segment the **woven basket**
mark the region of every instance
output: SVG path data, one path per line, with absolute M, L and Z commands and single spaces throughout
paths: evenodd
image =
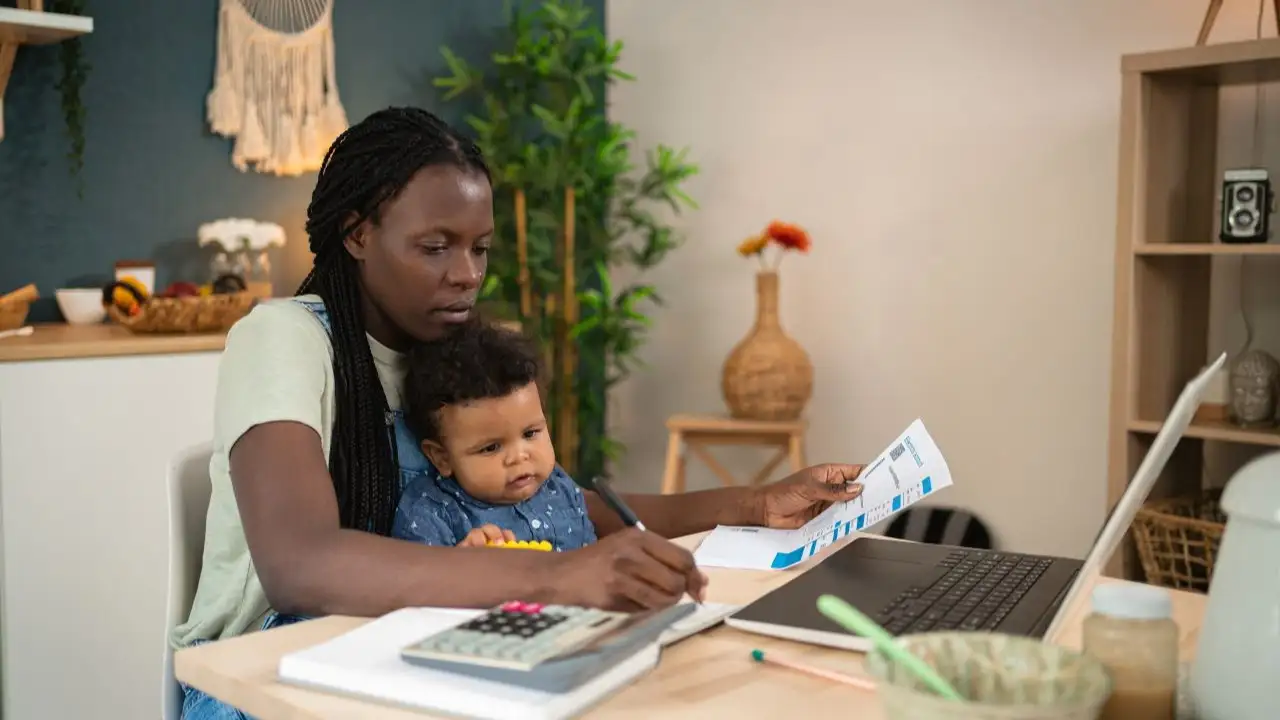
M 813 385 L 813 367 L 805 350 L 781 328 L 778 313 L 778 276 L 776 272 L 762 272 L 757 275 L 757 315 L 755 324 L 747 336 L 732 350 L 722 369 L 722 391 L 731 414 L 734 418 L 771 421 L 795 420 L 799 418 L 812 395 Z
M 114 283 L 104 288 L 104 302 L 107 306 L 109 315 L 117 322 L 132 332 L 150 334 L 157 333 L 201 333 L 224 332 L 249 312 L 258 299 L 253 293 L 243 291 L 239 292 L 195 297 L 161 298 L 157 297 L 143 298 L 132 286 L 122 283 Z M 140 312 L 131 316 L 120 310 L 111 300 L 116 288 L 124 288 L 139 300 Z
M 14 330 L 22 327 L 29 312 L 30 307 L 29 303 L 23 302 L 7 302 L 0 305 L 0 331 Z
M 1225 528 L 1226 519 L 1219 506 L 1220 490 L 1212 490 L 1197 496 L 1176 498 L 1149 502 L 1137 512 L 1132 528 L 1140 560 L 1148 583 L 1176 589 L 1207 592 L 1212 575 L 1217 554 Z

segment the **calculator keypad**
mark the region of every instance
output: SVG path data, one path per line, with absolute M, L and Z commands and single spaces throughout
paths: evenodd
M 544 612 L 533 613 L 509 610 L 492 612 L 461 625 L 459 629 L 486 634 L 517 635 L 523 638 L 530 638 L 566 621 L 569 616 Z
M 586 608 L 528 603 L 512 601 L 458 626 L 427 638 L 411 649 L 419 655 L 487 665 L 501 665 L 531 668 L 539 663 L 580 647 L 614 627 L 625 615 Z

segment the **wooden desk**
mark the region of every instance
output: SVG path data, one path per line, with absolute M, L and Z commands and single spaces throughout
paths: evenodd
M 665 649 L 660 665 L 652 673 L 588 713 L 588 718 L 638 718 L 781 717 L 825 713 L 839 707 L 841 716 L 877 720 L 883 716 L 875 694 L 780 669 L 757 665 L 748 658 L 754 647 L 846 671 L 861 671 L 862 655 L 757 636 L 721 626 Z M 181 651 L 175 655 L 175 674 L 180 680 L 214 695 L 263 720 L 318 720 L 326 718 L 397 720 L 422 720 L 433 716 L 287 686 L 276 681 L 276 670 L 280 656 L 325 641 L 367 621 L 359 618 L 330 617 Z M 803 570 L 776 572 L 710 569 L 709 601 L 744 604 L 787 581 Z M 1203 596 L 1173 591 L 1175 617 L 1183 633 L 1182 650 L 1185 661 L 1194 655 L 1205 600 Z M 1080 645 L 1080 623 L 1087 610 L 1087 599 L 1073 611 L 1058 641 L 1073 648 Z M 692 536 L 679 542 L 694 547 L 702 536 Z

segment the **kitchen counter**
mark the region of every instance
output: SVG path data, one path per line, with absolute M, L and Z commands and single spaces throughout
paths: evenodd
M 3 719 L 92 718 L 99 720 L 159 718 L 161 655 L 165 634 L 169 523 L 167 476 L 172 459 L 187 448 L 209 442 L 212 435 L 218 369 L 225 335 L 135 335 L 119 325 L 70 326 L 37 324 L 32 336 L 0 338 L 0 637 L 0 670 L 3 674 Z M 75 638 L 74 652 L 50 652 L 50 638 Z M 78 692 L 65 692 L 66 678 L 73 678 Z
M 0 363 L 9 362 L 86 358 L 176 354 L 198 352 L 221 352 L 225 343 L 225 333 L 191 334 L 135 334 L 116 324 L 72 325 L 59 323 L 55 324 L 36 324 L 32 335 L 0 338 Z

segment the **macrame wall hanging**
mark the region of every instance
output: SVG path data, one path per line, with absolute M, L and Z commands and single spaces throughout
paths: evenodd
M 232 163 L 237 169 L 289 177 L 319 169 L 330 143 L 347 128 L 347 119 L 337 91 L 332 23 L 333 0 L 220 0 L 216 63 L 213 87 L 207 98 L 207 117 L 213 132 L 234 140 Z

